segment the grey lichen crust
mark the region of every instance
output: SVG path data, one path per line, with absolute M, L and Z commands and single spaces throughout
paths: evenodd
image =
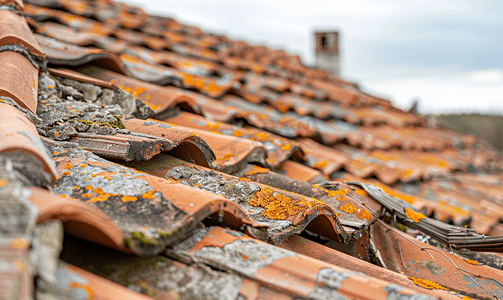
M 142 102 L 130 94 L 120 89 L 114 91 L 90 84 L 78 82 L 74 80 L 53 77 L 47 73 L 42 73 L 39 78 L 37 116 L 42 120 L 35 124 L 40 133 L 52 139 L 63 141 L 75 136 L 82 132 L 104 135 L 120 133 L 128 134 L 120 118 L 125 115 L 132 115 L 142 118 L 147 118 L 153 116 L 153 111 Z
M 64 157 L 77 159 L 81 163 L 74 165 L 68 165 L 64 174 L 53 184 L 54 192 L 58 194 L 71 196 L 100 209 L 116 223 L 126 236 L 125 245 L 140 254 L 152 255 L 163 250 L 166 244 L 170 244 L 179 238 L 183 238 L 183 232 L 192 230 L 197 223 L 186 219 L 187 214 L 165 198 L 161 192 L 154 189 L 145 179 L 146 174 L 137 172 L 132 169 L 119 165 L 114 164 L 78 147 L 50 146 L 51 150 L 58 153 L 55 157 Z M 61 143 L 67 145 L 72 143 Z
M 212 171 L 204 170 L 200 171 L 191 167 L 179 166 L 168 171 L 164 176 L 168 179 L 177 180 L 181 183 L 204 190 L 208 191 L 217 195 L 221 195 L 239 205 L 248 216 L 254 221 L 260 224 L 267 225 L 267 233 L 271 236 L 291 228 L 293 225 L 290 221 L 282 220 L 276 220 L 265 218 L 262 213 L 264 209 L 260 207 L 254 207 L 248 203 L 256 193 L 260 191 L 260 187 L 255 183 L 248 181 L 243 181 L 233 178 L 227 178 Z
M 339 294 L 337 291 L 341 286 L 342 281 L 349 277 L 353 273 L 347 272 L 343 273 L 339 273 L 332 269 L 329 268 L 319 269 L 317 276 L 315 287 L 315 291 L 310 294 L 309 297 L 311 299 L 322 300 L 326 299 L 343 300 L 347 300 L 347 298 Z
M 178 244 L 173 250 L 167 253 L 171 255 L 175 254 L 196 263 L 203 263 L 224 271 L 232 271 L 244 276 L 251 278 L 254 276 L 257 270 L 265 267 L 280 258 L 296 256 L 296 253 L 273 246 L 269 244 L 258 243 L 251 239 L 240 239 L 221 247 L 205 246 L 193 253 L 189 253 L 191 243 L 187 244 L 184 242 Z

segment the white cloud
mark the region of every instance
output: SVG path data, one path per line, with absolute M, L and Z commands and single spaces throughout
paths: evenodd
M 488 70 L 476 71 L 472 72 L 471 77 L 471 81 L 475 83 L 483 83 L 502 84 L 503 82 L 503 72 L 500 70 L 495 69 L 493 70 Z

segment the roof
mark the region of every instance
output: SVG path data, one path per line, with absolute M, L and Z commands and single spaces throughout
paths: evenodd
M 0 279 L 0 288 L 7 299 L 150 299 L 436 299 L 503 299 L 502 157 L 480 145 L 474 137 L 439 127 L 431 128 L 423 118 L 394 107 L 389 101 L 364 93 L 357 86 L 318 69 L 303 66 L 298 56 L 207 33 L 169 17 L 150 16 L 140 8 L 108 0 L 0 0 Z

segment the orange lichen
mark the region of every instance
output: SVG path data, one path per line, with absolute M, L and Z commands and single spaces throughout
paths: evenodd
M 58 151 L 54 151 L 53 154 L 54 156 L 59 154 L 59 152 Z
M 327 192 L 328 196 L 328 197 L 341 196 L 346 196 L 347 194 L 348 193 L 344 190 L 335 191 L 325 190 Z
M 67 176 L 72 172 L 68 171 L 66 171 L 62 173 L 63 176 Z
M 482 265 L 481 263 L 475 260 L 465 259 L 466 262 L 473 265 Z
M 87 299 L 93 299 L 94 297 L 93 293 L 90 287 L 86 284 L 82 284 L 74 282 L 70 282 L 69 286 L 72 288 L 79 288 L 85 291 L 88 295 Z
M 286 151 L 290 150 L 290 144 L 285 144 L 285 145 L 281 147 L 281 149 Z
M 55 132 L 54 135 L 56 137 L 60 134 L 57 132 Z
M 91 185 L 88 185 L 84 187 L 88 190 L 92 190 L 93 189 Z
M 248 176 L 260 173 L 266 173 L 270 171 L 269 169 L 260 167 L 255 165 L 253 165 L 253 169 L 245 174 L 245 176 Z
M 23 238 L 13 238 L 9 243 L 9 244 L 12 248 L 19 249 L 24 249 L 28 248 L 29 244 L 27 240 Z
M 85 193 L 81 196 L 83 197 L 86 198 L 90 198 L 93 196 L 89 193 Z
M 136 201 L 137 199 L 137 197 L 131 196 L 124 196 L 120 199 L 124 202 L 132 201 Z
M 60 194 L 62 195 L 57 195 L 62 198 L 67 198 L 68 196 L 64 194 Z
M 87 164 L 80 164 L 79 167 L 83 168 L 87 166 Z
M 0 182 L 0 187 L 3 186 L 5 186 L 7 184 L 7 180 L 5 179 L 1 179 Z
M 358 212 L 358 208 L 353 206 L 352 203 L 348 203 L 339 208 L 341 209 L 340 210 L 350 214 L 352 214 L 356 212 Z
M 267 188 L 262 188 L 259 192 L 258 191 L 248 203 L 251 205 L 265 208 L 262 212 L 263 216 L 270 219 L 279 219 L 283 220 L 290 216 L 296 215 L 298 213 L 303 210 L 319 206 L 323 203 L 313 199 L 305 198 L 294 200 L 282 194 Z
M 233 130 L 232 135 L 236 137 L 242 136 L 243 134 L 244 133 L 238 130 Z
M 74 189 L 79 190 L 80 190 L 80 187 L 79 187 L 75 185 L 74 184 Z
M 244 259 L 242 260 L 247 260 L 248 257 L 245 255 L 244 254 L 242 258 Z
M 321 161 L 316 161 L 312 166 L 313 168 L 318 169 L 324 169 L 328 164 L 329 163 L 325 160 L 319 160 Z
M 433 289 L 450 290 L 446 288 L 431 280 L 426 279 L 416 278 L 409 276 L 407 276 L 413 283 L 424 288 L 429 289 Z
M 156 191 L 152 189 L 152 190 L 149 191 L 142 194 L 142 198 L 145 199 L 153 199 L 156 197 L 152 194 Z
M 355 193 L 361 196 L 368 196 L 368 194 L 364 191 L 366 190 L 361 189 L 357 189 L 356 191 L 355 189 Z
M 426 218 L 426 216 L 418 212 L 416 212 L 406 207 L 405 209 L 404 207 L 405 213 L 407 218 L 411 219 L 412 221 L 416 223 L 420 220 L 424 218 Z
M 224 160 L 228 160 L 235 156 L 235 155 L 231 153 L 226 153 L 228 154 L 225 154 L 223 158 Z

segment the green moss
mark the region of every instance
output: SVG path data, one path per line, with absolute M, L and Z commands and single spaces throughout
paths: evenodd
M 97 124 L 101 126 L 109 126 L 118 129 L 125 129 L 125 127 L 121 120 L 119 116 L 114 115 L 113 117 L 117 120 L 113 121 L 107 122 L 99 122 L 91 121 L 80 119 L 71 120 L 68 122 L 79 122 L 84 124 L 88 126 L 90 126 L 94 124 Z
M 159 233 L 161 237 L 166 238 L 166 237 L 175 236 L 177 234 L 177 230 L 173 230 L 173 231 L 169 233 L 167 232 L 162 231 L 158 231 L 158 233 Z
M 158 241 L 153 238 L 149 237 L 147 237 L 144 233 L 140 232 L 132 232 L 131 234 L 132 238 L 141 242 L 142 246 L 154 246 L 158 244 Z
M 124 237 L 124 243 L 126 247 L 130 249 L 134 249 L 134 246 L 130 239 L 126 237 Z

